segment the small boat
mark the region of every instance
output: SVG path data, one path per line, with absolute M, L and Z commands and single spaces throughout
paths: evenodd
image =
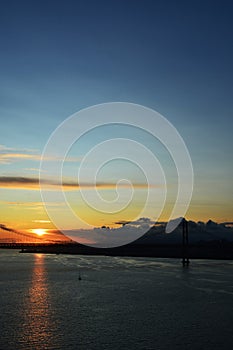
M 78 279 L 79 281 L 82 280 L 80 272 L 79 271 L 79 275 Z

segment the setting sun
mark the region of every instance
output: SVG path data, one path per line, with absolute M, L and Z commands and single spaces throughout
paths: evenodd
M 46 229 L 40 228 L 36 229 L 32 229 L 31 232 L 37 234 L 39 236 L 44 236 L 42 235 L 46 234 Z

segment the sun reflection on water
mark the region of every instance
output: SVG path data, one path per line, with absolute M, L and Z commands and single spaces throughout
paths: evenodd
M 54 334 L 56 334 L 56 326 L 52 318 L 52 312 L 49 293 L 47 272 L 45 265 L 45 258 L 43 254 L 35 254 L 30 286 L 28 291 L 27 300 L 24 306 L 24 321 L 21 330 L 21 343 L 27 344 L 28 348 L 38 350 L 43 348 L 50 349 L 54 349 Z

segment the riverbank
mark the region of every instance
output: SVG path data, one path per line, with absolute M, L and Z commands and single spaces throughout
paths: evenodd
M 188 257 L 191 259 L 228 259 L 233 260 L 233 249 L 232 245 L 222 246 L 212 246 L 208 245 L 204 246 L 190 246 L 185 248 L 180 245 L 143 245 L 131 244 L 114 248 L 98 248 L 90 247 L 79 244 L 69 244 L 65 245 L 53 244 L 51 245 L 41 246 L 21 247 L 21 253 L 34 253 L 57 254 L 71 254 L 82 255 L 117 256 L 146 257 L 169 258 L 179 258 Z

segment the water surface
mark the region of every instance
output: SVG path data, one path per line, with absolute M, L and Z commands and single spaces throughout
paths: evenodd
M 0 350 L 54 349 L 87 350 L 123 349 L 127 350 L 174 349 L 233 349 L 233 334 L 232 330 L 233 320 L 233 261 L 207 261 L 201 260 L 191 261 L 190 268 L 183 268 L 179 260 L 171 259 L 80 256 L 31 254 L 21 254 L 13 250 L 0 250 L 0 327 L 1 331 Z M 77 280 L 80 271 L 82 280 Z

